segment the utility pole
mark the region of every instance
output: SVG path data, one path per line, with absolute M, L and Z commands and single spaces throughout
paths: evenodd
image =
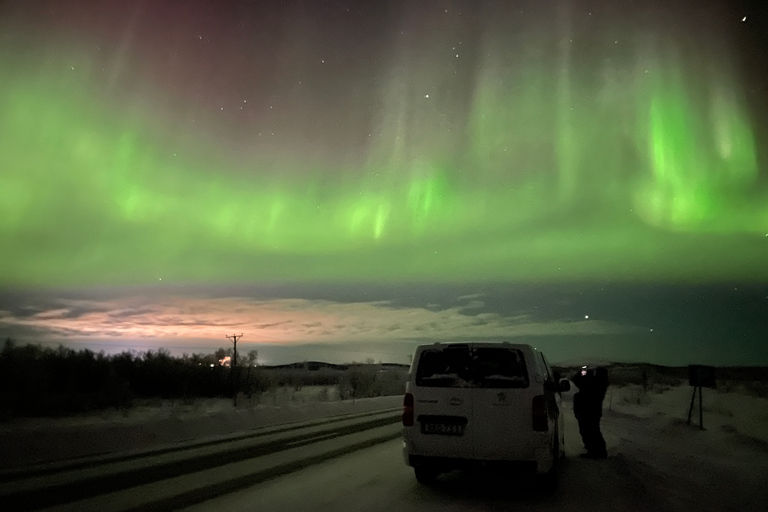
M 236 347 L 238 339 L 244 335 L 242 333 L 239 335 L 226 335 L 226 338 L 230 339 L 233 343 L 234 347 L 233 354 L 232 375 L 233 381 L 233 404 L 236 408 L 237 404 L 238 381 L 237 378 L 237 349 Z

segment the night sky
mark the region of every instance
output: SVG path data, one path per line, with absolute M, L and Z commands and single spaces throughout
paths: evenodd
M 192 1 L 0 0 L 0 335 L 21 341 L 114 352 L 166 348 L 177 354 L 231 346 L 225 335 L 244 333 L 239 350 L 258 349 L 262 364 L 302 360 L 407 362 L 415 344 L 446 340 L 511 340 L 539 345 L 553 362 L 642 361 L 665 364 L 768 365 L 768 18 L 762 1 L 379 1 Z

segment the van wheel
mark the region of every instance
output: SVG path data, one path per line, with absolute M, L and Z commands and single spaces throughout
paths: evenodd
M 434 483 L 440 472 L 436 469 L 424 466 L 415 466 L 414 469 L 416 478 L 419 483 L 427 485 Z
M 564 450 L 561 450 L 561 445 L 559 435 L 559 433 L 556 433 L 554 444 L 555 442 L 554 448 L 552 452 L 553 458 L 553 471 L 557 467 L 561 459 L 563 459 L 565 455 Z
M 555 465 L 550 471 L 544 474 L 537 475 L 538 479 L 538 486 L 541 491 L 546 494 L 550 494 L 554 493 L 557 489 L 558 485 L 558 478 L 557 465 Z

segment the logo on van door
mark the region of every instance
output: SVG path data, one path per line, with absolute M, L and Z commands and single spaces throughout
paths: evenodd
M 463 402 L 464 401 L 456 397 L 452 397 L 449 402 L 450 405 L 455 406 L 461 405 Z
M 494 406 L 509 406 L 512 404 L 511 403 L 507 401 L 506 393 L 500 392 L 496 394 L 497 401 L 492 404 Z

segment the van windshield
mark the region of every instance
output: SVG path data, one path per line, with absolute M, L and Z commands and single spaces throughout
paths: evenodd
M 469 387 L 492 388 L 526 388 L 530 384 L 523 354 L 519 350 L 500 347 L 473 348 L 466 346 L 458 346 L 435 350 L 424 351 L 421 355 L 416 374 L 416 385 L 424 387 Z

